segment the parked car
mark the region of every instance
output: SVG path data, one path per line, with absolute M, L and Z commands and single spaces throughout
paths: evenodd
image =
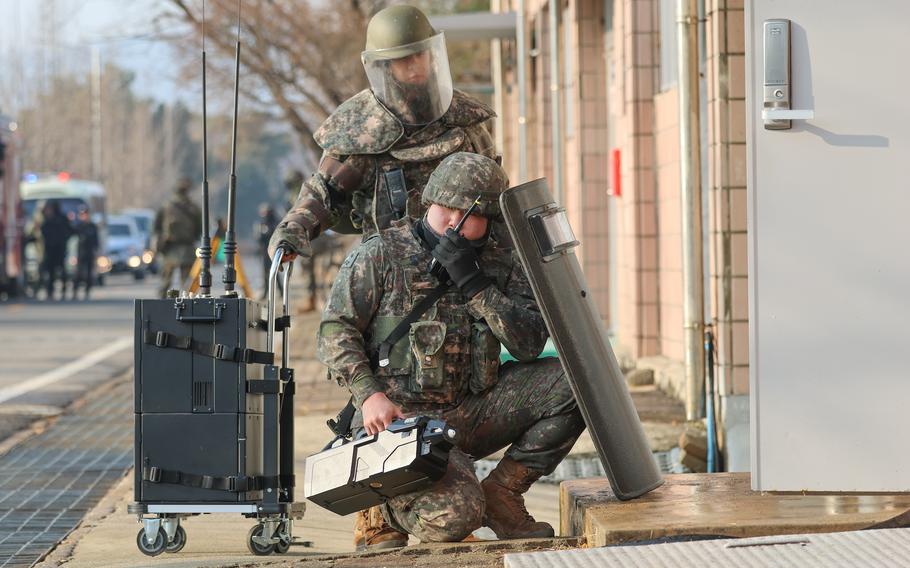
M 158 270 L 158 265 L 156 257 L 152 249 L 152 230 L 156 212 L 151 209 L 131 208 L 121 211 L 122 215 L 132 217 L 135 221 L 144 240 L 144 249 L 141 256 L 143 263 L 149 273 L 156 274 Z
M 131 272 L 136 280 L 142 280 L 146 274 L 146 266 L 143 262 L 142 256 L 146 250 L 145 245 L 145 239 L 133 217 L 125 215 L 110 215 L 107 221 L 107 241 L 102 260 L 99 264 L 109 265 L 111 273 Z

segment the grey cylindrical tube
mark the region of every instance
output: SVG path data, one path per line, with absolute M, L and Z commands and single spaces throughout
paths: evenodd
M 619 499 L 631 499 L 646 493 L 662 484 L 663 480 L 652 453 L 620 368 L 609 342 L 606 329 L 590 294 L 574 249 L 577 245 L 562 209 L 556 206 L 544 180 L 540 179 L 507 190 L 500 198 L 501 209 L 564 369 L 582 414 L 614 492 Z

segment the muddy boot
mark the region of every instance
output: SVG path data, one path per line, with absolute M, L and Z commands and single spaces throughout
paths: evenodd
M 375 506 L 357 513 L 354 529 L 354 543 L 357 551 L 398 548 L 406 546 L 408 541 L 408 535 L 395 530 L 384 520 L 379 506 Z
M 542 472 L 529 469 L 512 459 L 505 457 L 481 484 L 485 495 L 486 505 L 484 524 L 494 531 L 499 539 L 538 538 L 554 537 L 554 529 L 549 523 L 535 521 L 526 508 L 522 494 L 528 491 L 531 485 L 541 477 Z
M 313 312 L 316 308 L 316 302 L 314 296 L 308 296 L 304 302 L 301 311 L 304 312 Z

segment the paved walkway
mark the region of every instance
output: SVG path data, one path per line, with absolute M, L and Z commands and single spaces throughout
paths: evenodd
M 16 446 L 0 460 L 0 568 L 31 565 L 74 529 L 108 491 L 121 480 L 132 464 L 132 388 L 130 376 L 124 376 L 113 385 L 96 394 L 76 411 L 60 418 L 52 427 Z

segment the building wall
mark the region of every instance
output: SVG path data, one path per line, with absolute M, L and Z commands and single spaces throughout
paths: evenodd
M 707 66 L 708 130 L 710 213 L 710 284 L 714 307 L 713 318 L 717 340 L 717 371 L 721 395 L 744 395 L 749 393 L 748 368 L 747 230 L 746 179 L 744 13 L 742 0 L 706 0 L 708 21 L 706 30 Z
M 527 132 L 527 181 L 545 176 L 554 191 L 552 138 L 551 85 L 555 84 L 560 101 L 560 134 L 563 152 L 563 191 L 561 205 L 566 208 L 571 223 L 581 243 L 578 254 L 591 293 L 605 321 L 610 322 L 608 216 L 608 194 L 607 179 L 608 165 L 606 83 L 604 60 L 602 2 L 559 2 L 559 76 L 552 80 L 548 2 L 544 1 L 526 1 L 526 16 L 523 21 L 527 40 L 527 114 L 525 121 Z M 503 165 L 514 183 L 520 180 L 518 138 L 519 121 L 518 86 L 515 43 L 504 42 L 503 83 L 508 94 L 504 98 L 502 124 L 504 135 Z M 501 2 L 500 11 L 517 10 L 517 0 Z
M 614 130 L 614 142 L 620 154 L 622 195 L 613 199 L 617 213 L 617 282 L 618 339 L 635 358 L 659 354 L 660 321 L 659 316 L 656 192 L 654 122 L 654 92 L 657 69 L 654 2 L 650 0 L 616 0 L 614 4 L 614 45 L 612 67 L 618 71 L 613 78 L 616 96 L 607 101 Z
M 678 92 L 674 85 L 660 85 L 660 0 L 612 0 L 612 14 L 605 14 L 606 0 L 560 0 L 560 76 L 553 82 L 561 99 L 563 154 L 563 203 L 582 244 L 579 255 L 603 317 L 614 332 L 618 350 L 636 359 L 657 356 L 681 363 L 683 359 L 683 300 Z M 706 31 L 707 139 L 702 142 L 707 151 L 708 223 L 705 229 L 709 247 L 708 280 L 712 323 L 717 337 L 717 370 L 722 395 L 748 395 L 748 349 L 745 174 L 745 122 L 743 0 L 706 0 Z M 528 179 L 553 175 L 549 28 L 547 0 L 527 0 L 523 22 L 532 54 L 528 56 Z M 513 180 L 517 179 L 518 96 L 514 42 L 505 42 L 512 59 L 504 63 L 504 164 Z M 619 187 L 615 184 L 611 173 L 614 149 L 620 156 Z M 499 10 L 518 10 L 518 0 L 502 0 Z M 607 21 L 612 21 L 611 43 L 607 45 Z

